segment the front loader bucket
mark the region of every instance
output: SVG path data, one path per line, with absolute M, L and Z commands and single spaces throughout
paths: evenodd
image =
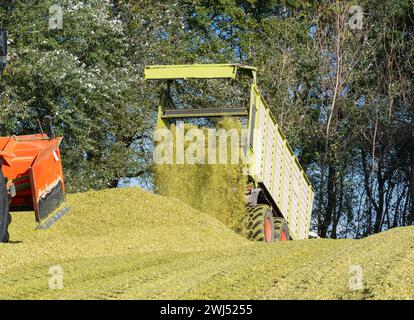
M 3 164 L 3 171 L 4 175 L 8 181 L 13 183 L 16 191 L 15 195 L 11 198 L 10 207 L 10 211 L 34 210 L 36 222 L 39 222 L 47 217 L 57 209 L 65 199 L 65 190 L 59 146 L 62 140 L 60 137 L 51 139 L 45 134 L 0 138 L 0 159 Z

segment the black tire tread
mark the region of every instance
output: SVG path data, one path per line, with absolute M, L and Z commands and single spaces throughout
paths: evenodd
M 270 207 L 266 205 L 259 205 L 254 207 L 250 207 L 248 211 L 246 225 L 247 239 L 255 241 L 265 241 L 264 230 L 264 223 L 263 223 L 266 212 Z
M 290 240 L 290 236 L 288 224 L 287 220 L 283 218 L 279 217 L 274 217 L 274 221 L 275 239 L 276 241 L 280 241 L 280 234 L 282 229 L 285 229 L 287 233 L 287 240 Z

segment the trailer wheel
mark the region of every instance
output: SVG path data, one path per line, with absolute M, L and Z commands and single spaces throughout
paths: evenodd
M 2 172 L 2 167 L 0 161 L 0 243 L 9 241 L 9 238 L 8 227 L 11 221 L 11 216 L 9 213 L 9 201 L 8 194 L 6 186 L 6 181 Z
M 273 216 L 272 212 L 270 207 L 266 205 L 259 205 L 254 207 L 249 210 L 247 228 L 247 235 L 250 240 L 259 241 L 270 242 L 274 242 L 274 234 L 275 230 Z
M 275 217 L 274 219 L 275 241 L 286 241 L 290 240 L 290 237 L 288 223 L 284 218 Z

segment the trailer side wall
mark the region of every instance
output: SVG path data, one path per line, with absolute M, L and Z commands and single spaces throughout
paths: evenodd
M 284 136 L 274 117 L 262 96 L 257 89 L 255 85 L 252 85 L 251 102 L 249 116 L 249 155 L 250 159 L 249 174 L 253 179 L 257 185 L 262 185 L 272 197 L 283 217 L 289 222 L 290 234 L 293 239 L 306 239 L 309 233 L 309 229 L 314 192 L 306 175 L 288 142 Z

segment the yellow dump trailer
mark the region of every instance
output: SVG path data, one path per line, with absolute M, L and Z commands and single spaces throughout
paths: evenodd
M 260 188 L 260 192 L 265 192 L 268 199 L 277 209 L 282 216 L 288 221 L 291 239 L 305 239 L 308 237 L 311 213 L 314 195 L 312 187 L 305 173 L 278 125 L 274 117 L 266 103 L 255 86 L 253 85 L 251 99 L 249 124 L 251 133 L 249 139 L 249 155 L 252 159 L 250 169 L 250 174 L 255 182 Z
M 246 152 L 249 160 L 247 174 L 249 183 L 246 192 L 246 199 L 250 208 L 246 221 L 249 232 L 249 239 L 267 242 L 304 239 L 308 238 L 314 192 L 308 179 L 293 151 L 277 123 L 275 118 L 259 91 L 256 81 L 257 68 L 235 64 L 208 64 L 201 65 L 148 66 L 145 70 L 145 78 L 149 80 L 165 80 L 169 84 L 166 89 L 162 91 L 158 113 L 157 128 L 167 128 L 178 120 L 192 118 L 239 117 L 247 119 L 247 131 Z M 242 73 L 250 78 L 250 100 L 248 105 L 223 108 L 181 108 L 172 102 L 170 87 L 171 81 L 191 79 L 237 79 Z

